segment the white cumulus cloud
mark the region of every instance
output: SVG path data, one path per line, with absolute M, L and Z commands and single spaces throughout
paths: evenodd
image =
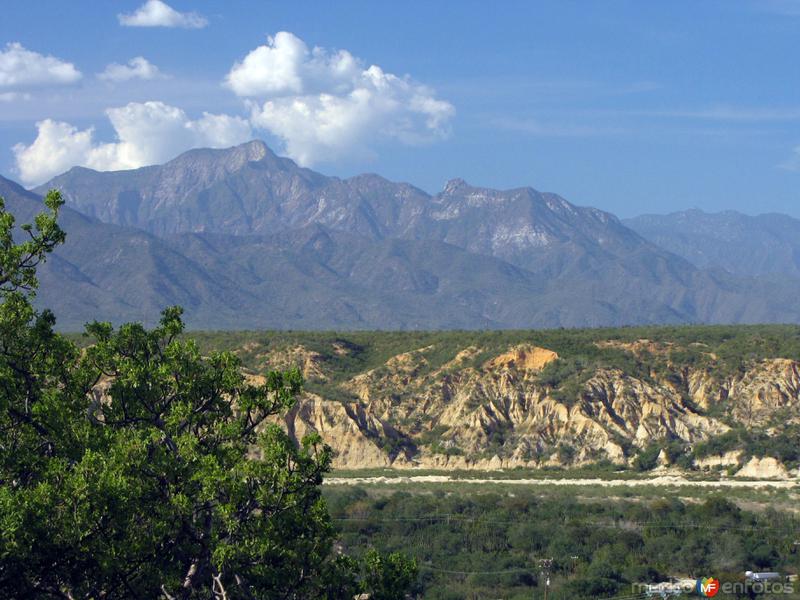
M 83 166 L 99 170 L 112 170 L 131 169 L 164 162 L 189 149 L 197 147 L 224 148 L 248 141 L 252 137 L 250 126 L 244 118 L 205 113 L 199 119 L 191 120 L 183 110 L 160 102 L 144 102 L 108 109 L 106 113 L 115 131 L 117 141 L 105 143 L 95 141 L 93 128 L 81 130 L 70 124 L 49 119 L 37 123 L 38 135 L 30 145 L 18 144 L 13 147 L 17 172 L 25 185 L 37 185 L 74 166 Z
M 134 79 L 151 80 L 165 77 L 157 67 L 141 56 L 132 59 L 126 64 L 111 63 L 105 68 L 103 72 L 98 74 L 98 78 L 103 80 L 115 82 L 122 82 Z
M 180 13 L 161 0 L 148 0 L 131 14 L 119 14 L 118 19 L 121 25 L 133 27 L 162 27 L 196 29 L 205 28 L 208 24 L 208 20 L 203 16 L 193 12 Z
M 234 64 L 226 78 L 226 85 L 239 96 L 247 99 L 253 125 L 267 131 L 283 140 L 287 154 L 305 166 L 321 160 L 333 159 L 344 153 L 364 153 L 370 151 L 371 145 L 382 140 L 394 140 L 409 144 L 418 144 L 442 138 L 449 133 L 449 123 L 455 111 L 450 103 L 437 98 L 431 89 L 406 77 L 400 77 L 386 72 L 376 65 L 368 66 L 345 50 L 331 51 L 317 47 L 309 49 L 305 42 L 289 32 L 279 32 L 264 45 L 253 50 L 240 62 Z
M 78 69 L 71 63 L 64 61 L 52 56 L 46 56 L 25 48 L 20 44 L 15 42 L 6 44 L 5 50 L 0 51 L 0 89 L 4 88 L 8 89 L 13 88 L 18 89 L 49 85 L 58 85 L 74 83 L 81 79 L 82 75 Z

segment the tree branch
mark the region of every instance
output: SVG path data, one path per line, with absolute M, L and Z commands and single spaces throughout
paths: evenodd
M 160 588 L 166 600 L 176 600 L 174 596 L 171 595 L 167 592 L 164 584 L 162 584 Z

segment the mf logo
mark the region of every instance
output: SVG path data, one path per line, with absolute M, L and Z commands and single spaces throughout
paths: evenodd
M 699 595 L 706 597 L 712 597 L 716 595 L 720 588 L 720 584 L 719 580 L 712 577 L 708 577 L 706 578 L 698 579 L 696 585 L 696 590 Z

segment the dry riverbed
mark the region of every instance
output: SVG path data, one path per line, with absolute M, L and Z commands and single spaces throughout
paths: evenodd
M 556 479 L 532 478 L 464 478 L 447 475 L 390 475 L 388 476 L 369 476 L 329 477 L 324 480 L 325 485 L 359 485 L 446 484 L 450 483 L 467 484 L 529 486 L 580 486 L 603 487 L 683 487 L 754 489 L 782 489 L 787 490 L 798 489 L 798 479 L 786 480 L 759 480 L 729 479 L 711 480 L 689 479 L 676 475 L 665 475 L 649 478 L 622 479 L 582 478 L 560 478 Z

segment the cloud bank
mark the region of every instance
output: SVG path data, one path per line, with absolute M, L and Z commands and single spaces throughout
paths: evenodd
M 8 43 L 4 50 L 0 51 L 0 89 L 23 89 L 51 85 L 62 85 L 75 83 L 82 78 L 81 72 L 71 63 L 64 61 L 52 56 L 47 56 L 28 50 L 18 43 Z
M 311 48 L 292 33 L 280 32 L 231 67 L 224 84 L 245 102 L 246 116 L 205 113 L 193 120 L 181 109 L 158 101 L 134 102 L 104 111 L 115 132 L 115 141 L 97 141 L 94 128 L 81 129 L 55 117 L 36 122 L 37 136 L 32 143 L 13 146 L 17 173 L 24 184 L 35 185 L 78 165 L 100 170 L 130 169 L 166 161 L 192 147 L 229 147 L 252 139 L 254 129 L 267 132 L 283 142 L 283 151 L 303 165 L 350 156 L 370 156 L 381 143 L 423 144 L 448 136 L 454 109 L 449 102 L 437 98 L 432 90 L 406 76 L 397 76 L 374 65 L 368 66 L 345 50 L 332 51 L 317 47 Z M 24 50 L 19 44 L 10 44 L 7 51 L 0 55 L 0 103 L 21 99 L 21 82 L 71 83 L 82 76 L 72 64 Z M 176 26 L 193 15 L 177 13 L 160 0 L 150 0 L 131 15 L 122 15 L 119 20 L 139 26 Z M 110 63 L 97 78 L 111 83 L 165 77 L 157 67 L 140 55 L 125 64 Z
M 148 0 L 131 14 L 119 14 L 118 18 L 120 25 L 131 27 L 161 27 L 195 29 L 205 28 L 208 24 L 208 19 L 194 12 L 180 13 L 161 0 Z
M 36 139 L 30 145 L 18 144 L 13 147 L 17 168 L 21 181 L 29 186 L 40 184 L 76 165 L 102 170 L 131 169 L 164 162 L 189 149 L 196 147 L 224 148 L 245 142 L 252 138 L 250 126 L 244 118 L 205 113 L 198 119 L 192 120 L 181 109 L 158 102 L 145 102 L 109 109 L 105 112 L 116 132 L 117 142 L 101 143 L 95 141 L 93 128 L 81 130 L 68 123 L 47 119 L 36 124 L 38 132 Z
M 109 64 L 102 73 L 98 74 L 98 78 L 102 80 L 114 82 L 122 82 L 134 79 L 149 80 L 163 78 L 165 77 L 157 67 L 141 56 L 132 59 L 125 65 L 114 63 Z
M 449 123 L 455 112 L 451 104 L 437 98 L 429 88 L 410 79 L 387 73 L 375 65 L 366 67 L 364 63 L 345 50 L 331 51 L 317 47 L 309 49 L 305 42 L 289 32 L 279 32 L 232 67 L 225 80 L 226 85 L 236 94 L 246 100 L 253 126 L 269 132 L 282 140 L 287 154 L 306 167 L 318 161 L 335 159 L 344 153 L 369 154 L 373 145 L 381 141 L 392 140 L 407 144 L 420 144 L 445 137 L 449 132 Z

